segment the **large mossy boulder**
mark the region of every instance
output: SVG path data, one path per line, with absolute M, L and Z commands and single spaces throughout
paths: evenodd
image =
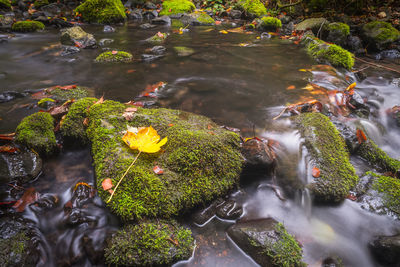
M 46 95 L 50 98 L 51 98 L 60 102 L 64 102 L 72 99 L 76 100 L 87 97 L 92 93 L 90 91 L 89 93 L 89 88 L 80 86 L 72 86 L 71 88 L 65 89 L 65 87 L 59 86 L 57 87 L 53 87 L 45 89 Z
M 18 21 L 12 25 L 12 30 L 16 32 L 33 32 L 37 31 L 42 30 L 46 27 L 45 26 L 42 22 L 36 21 Z
M 163 151 L 153 154 L 142 153 L 121 183 L 112 200 L 109 204 L 110 209 L 125 220 L 159 216 L 167 218 L 179 214 L 196 206 L 210 201 L 217 197 L 225 194 L 237 184 L 243 161 L 240 151 L 240 139 L 237 134 L 221 128 L 209 119 L 205 117 L 181 111 L 165 109 L 146 109 L 140 108 L 130 117 L 130 121 L 126 120 L 123 114 L 127 106 L 118 102 L 108 101 L 87 107 L 92 100 L 83 99 L 71 105 L 71 110 L 66 117 L 65 122 L 76 117 L 81 121 L 86 115 L 85 110 L 88 110 L 86 136 L 91 143 L 98 188 L 100 197 L 106 201 L 110 196 L 110 192 L 102 190 L 102 182 L 107 178 L 111 178 L 113 185 L 117 183 L 137 155 L 138 151 L 133 151 L 121 140 L 128 126 L 135 127 L 144 127 L 151 126 L 156 129 L 162 138 L 167 136 L 168 142 L 162 147 Z M 162 175 L 158 175 L 152 170 L 156 165 L 164 170 Z M 69 128 L 65 123 L 61 131 L 66 132 L 74 130 L 74 123 Z
M 101 24 L 117 23 L 125 21 L 126 19 L 125 9 L 121 1 L 122 0 L 86 0 L 75 9 L 75 12 L 80 13 L 84 21 L 92 23 L 103 23 Z
M 320 177 L 315 177 L 313 181 L 307 185 L 314 196 L 317 202 L 322 202 L 337 203 L 343 201 L 349 193 L 349 190 L 355 186 L 358 180 L 355 170 L 349 160 L 349 153 L 347 149 L 343 138 L 328 117 L 320 113 L 305 113 L 297 116 L 296 121 L 298 123 L 300 132 L 304 140 L 305 145 L 311 156 L 312 161 L 312 165 L 320 170 Z
M 206 13 L 204 12 L 193 12 L 193 13 L 185 15 L 182 16 L 180 20 L 184 25 L 203 26 L 211 25 L 215 24 L 215 20 Z
M 348 24 L 337 22 L 333 22 L 335 23 L 330 23 L 326 28 L 327 34 L 326 41 L 337 44 L 341 46 L 345 46 L 347 43 L 347 39 L 350 34 L 350 28 Z
M 93 35 L 85 32 L 80 26 L 75 26 L 70 28 L 62 29 L 61 32 L 61 44 L 69 46 L 77 46 L 81 48 L 92 47 L 96 45 L 96 41 Z
M 195 9 L 195 5 L 189 0 L 165 0 L 167 1 L 163 1 L 162 8 L 160 15 L 174 15 L 186 13 L 190 13 Z
M 237 245 L 257 263 L 264 267 L 269 267 L 274 266 L 278 267 L 283 266 L 288 266 L 295 267 L 306 266 L 306 264 L 302 262 L 302 249 L 292 235 L 288 233 L 283 225 L 271 218 L 265 218 L 267 219 L 262 219 L 239 222 L 232 226 L 228 230 L 228 235 Z
M 18 143 L 34 150 L 40 154 L 46 156 L 53 154 L 57 150 L 57 146 L 54 131 L 54 120 L 52 116 L 48 113 L 43 112 L 39 112 L 31 115 L 23 119 L 16 129 L 16 134 L 15 141 Z
M 381 21 L 373 21 L 363 26 L 362 31 L 362 35 L 364 40 L 368 43 L 368 47 L 377 50 L 382 50 L 386 49 L 394 42 L 400 39 L 400 32 L 391 25 L 390 23 Z
M 106 262 L 114 266 L 169 266 L 178 261 L 188 259 L 192 255 L 195 244 L 190 230 L 183 228 L 175 223 L 153 222 L 145 222 L 137 225 L 128 225 L 113 235 L 111 239 L 107 242 L 108 244 L 105 250 L 105 254 Z
M 267 12 L 267 10 L 263 3 L 259 0 L 241 0 L 237 2 L 238 7 L 242 10 L 243 10 L 245 15 L 250 18 L 259 17 L 266 14 Z

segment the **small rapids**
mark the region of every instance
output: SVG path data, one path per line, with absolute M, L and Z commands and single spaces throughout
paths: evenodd
M 337 70 L 327 66 L 315 65 L 301 48 L 280 40 L 254 41 L 255 36 L 236 34 L 219 35 L 205 27 L 198 27 L 183 35 L 172 35 L 165 45 L 168 52 L 164 58 L 150 63 L 135 61 L 128 64 L 93 64 L 93 58 L 99 54 L 99 50 L 84 50 L 75 55 L 64 57 L 59 55 L 58 32 L 51 31 L 29 35 L 21 35 L 0 46 L 0 94 L 9 91 L 17 92 L 19 97 L 0 104 L 0 132 L 12 132 L 23 117 L 38 111 L 28 92 L 60 84 L 77 84 L 91 87 L 95 96 L 126 102 L 134 99 L 149 85 L 162 81 L 168 84 L 158 92 L 158 99 L 152 99 L 154 106 L 185 110 L 210 117 L 219 124 L 239 128 L 244 137 L 258 136 L 275 140 L 280 144 L 274 149 L 279 157 L 275 173 L 245 174 L 239 190 L 227 198 L 243 209 L 241 221 L 271 217 L 284 224 L 288 231 L 295 236 L 303 248 L 305 262 L 310 266 L 320 266 L 325 259 L 339 256 L 346 266 L 378 266 L 368 248 L 368 244 L 376 235 L 390 235 L 400 228 L 400 223 L 390 217 L 377 215 L 361 208 L 359 204 L 349 199 L 336 206 L 313 206 L 310 192 L 303 186 L 312 180 L 312 163 L 298 131 L 287 116 L 273 120 L 287 104 L 316 99 L 329 106 L 328 91 L 343 90 L 353 82 L 358 82 L 355 90 L 370 108 L 370 119 L 335 114 L 339 122 L 349 126 L 362 125 L 368 135 L 393 158 L 400 158 L 400 131 L 386 111 L 400 103 L 399 82 L 392 74 L 371 69 L 365 71 L 367 78 L 362 80 L 356 74 Z M 90 153 L 86 147 L 78 150 L 66 150 L 54 158 L 45 160 L 42 172 L 37 179 L 26 187 L 33 187 L 41 195 L 42 205 L 27 207 L 21 215 L 34 226 L 40 257 L 39 266 L 105 266 L 102 250 L 107 237 L 120 228 L 122 223 L 108 210 L 95 191 L 96 184 Z M 189 260 L 175 264 L 175 266 L 258 266 L 255 262 L 232 241 L 226 231 L 236 220 L 222 219 L 218 214 L 210 217 L 207 223 L 199 224 L 190 216 L 179 218 L 180 222 L 191 229 L 196 240 L 196 249 Z M 148 30 L 141 29 L 135 24 L 118 27 L 115 33 L 102 33 L 100 26 L 86 26 L 85 30 L 95 34 L 96 39 L 109 38 L 115 39 L 109 47 L 130 50 L 138 59 L 148 46 L 143 40 L 165 28 L 161 26 Z M 195 50 L 194 55 L 182 57 L 173 52 L 173 46 L 186 46 Z M 351 158 L 359 176 L 368 170 L 363 161 L 357 158 Z M 2 187 L 1 201 L 8 201 L 14 189 L 7 185 Z M 238 43 L 255 42 L 253 47 L 239 47 Z

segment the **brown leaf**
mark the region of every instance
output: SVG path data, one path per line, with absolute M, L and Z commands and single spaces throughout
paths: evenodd
M 22 196 L 13 206 L 13 208 L 15 208 L 17 212 L 22 212 L 25 210 L 26 206 L 33 203 L 39 199 L 40 195 L 35 189 L 35 188 L 32 187 L 27 189 L 26 190 Z
M 359 144 L 361 144 L 367 140 L 367 138 L 365 134 L 361 129 L 357 129 L 356 132 L 357 139 Z
M 113 187 L 112 180 L 109 178 L 107 178 L 102 181 L 102 186 L 103 190 L 108 191 L 106 190 L 110 190 Z
M 320 177 L 320 169 L 316 167 L 313 167 L 312 171 L 312 175 L 315 179 L 316 178 Z
M 16 147 L 9 145 L 3 145 L 5 146 L 0 146 L 0 153 L 14 153 L 19 151 L 20 150 Z
M 83 121 L 83 125 L 86 126 L 88 126 L 89 122 L 89 118 L 87 116 Z

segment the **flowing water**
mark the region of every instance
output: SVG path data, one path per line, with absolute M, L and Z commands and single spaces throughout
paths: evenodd
M 161 26 L 148 30 L 140 29 L 136 23 L 118 27 L 116 33 L 103 33 L 101 26 L 85 26 L 85 30 L 95 35 L 96 39 L 109 38 L 115 40 L 107 47 L 131 52 L 137 60 L 151 45 L 142 41 L 159 31 L 171 32 L 165 44 L 167 51 L 163 58 L 148 63 L 138 60 L 124 64 L 97 64 L 92 61 L 101 52 L 101 48 L 83 50 L 79 53 L 68 56 L 60 56 L 59 34 L 55 29 L 40 33 L 18 35 L 7 43 L 0 45 L 0 92 L 35 90 L 56 85 L 77 84 L 93 88 L 94 96 L 126 102 L 135 98 L 149 85 L 162 81 L 167 83 L 166 87 L 161 91 L 156 106 L 180 109 L 208 116 L 220 124 L 239 128 L 244 136 L 256 135 L 278 140 L 282 148 L 278 153 L 281 159 L 276 179 L 293 176 L 305 183 L 311 179 L 307 154 L 298 133 L 292 128 L 288 119 L 273 120 L 287 103 L 293 103 L 324 96 L 306 88 L 309 82 L 330 90 L 343 90 L 352 82 L 357 81 L 356 91 L 373 107 L 371 120 L 350 120 L 345 123 L 361 123 L 367 129 L 368 135 L 393 157 L 400 157 L 399 130 L 387 120 L 386 110 L 400 103 L 399 79 L 392 73 L 371 69 L 366 70 L 368 78 L 359 82 L 352 73 L 340 72 L 324 66 L 314 66 L 302 48 L 279 39 L 257 40 L 255 35 L 236 33 L 222 34 L 210 27 L 196 27 L 181 35 L 172 32 L 170 28 Z M 341 257 L 347 266 L 377 266 L 369 252 L 367 245 L 373 236 L 391 233 L 400 226 L 398 221 L 363 210 L 357 203 L 349 200 L 338 206 L 312 206 L 308 191 L 296 192 L 294 197 L 283 202 L 271 188 L 272 176 L 245 177 L 250 180 L 243 183 L 241 192 L 231 197 L 244 206 L 243 219 L 251 219 L 272 217 L 284 224 L 303 246 L 305 262 L 312 266 L 320 266 L 323 259 L 335 255 Z M 100 246 L 105 239 L 104 231 L 119 228 L 120 222 L 108 212 L 101 200 L 94 194 L 87 203 L 79 203 L 67 212 L 63 207 L 69 202 L 76 204 L 76 199 L 71 199 L 74 186 L 79 182 L 95 183 L 89 151 L 83 149 L 64 152 L 52 159 L 46 161 L 41 176 L 30 185 L 42 194 L 57 195 L 59 204 L 44 213 L 28 208 L 24 215 L 36 223 L 40 231 L 42 254 L 40 265 L 91 266 L 91 262 L 84 256 L 89 252 L 81 247 L 89 238 L 95 246 Z M 226 229 L 235 222 L 214 218 L 204 226 L 198 226 L 188 218 L 182 223 L 191 228 L 196 238 L 197 247 L 191 259 L 175 266 L 258 266 L 255 262 L 241 251 L 226 235 Z M 35 102 L 28 95 L 0 104 L 0 132 L 12 132 L 23 117 L 39 110 L 23 106 Z M 189 56 L 180 56 L 174 51 L 174 46 L 185 46 L 193 49 L 194 53 Z M 353 162 L 359 175 L 367 168 L 361 160 L 354 158 Z

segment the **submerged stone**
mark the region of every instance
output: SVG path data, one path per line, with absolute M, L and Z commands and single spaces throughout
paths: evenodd
M 126 18 L 125 9 L 121 1 L 122 0 L 87 0 L 78 6 L 75 10 L 75 12 L 82 14 L 82 18 L 87 22 L 96 23 L 105 23 L 103 24 L 123 22 Z
M 348 194 L 350 189 L 356 185 L 358 178 L 352 165 L 349 160 L 349 153 L 344 142 L 343 138 L 328 117 L 320 113 L 304 113 L 296 117 L 296 120 L 299 125 L 299 129 L 302 136 L 305 140 L 305 145 L 311 155 L 313 167 L 319 168 L 320 172 L 319 177 L 315 177 L 313 181 L 307 185 L 307 186 L 313 194 L 317 202 L 342 202 Z
M 302 250 L 296 240 L 288 233 L 283 225 L 271 218 L 265 218 L 267 219 L 262 219 L 239 222 L 229 228 L 227 232 L 229 237 L 246 253 L 257 263 L 264 267 L 277 266 L 291 266 L 295 267 L 300 266 L 306 266 L 306 264 L 302 262 Z
M 136 156 L 138 152 L 130 149 L 123 143 L 122 138 L 128 126 L 137 127 L 151 126 L 158 131 L 161 137 L 168 137 L 168 142 L 162 147 L 162 151 L 154 154 L 142 153 L 135 164 L 126 175 L 108 206 L 117 214 L 125 220 L 136 219 L 146 217 L 169 217 L 180 214 L 196 206 L 210 201 L 224 194 L 237 185 L 243 162 L 240 152 L 240 139 L 237 134 L 221 128 L 208 118 L 181 111 L 165 109 L 148 109 L 138 108 L 129 122 L 122 115 L 127 106 L 118 102 L 106 101 L 102 104 L 97 104 L 90 106 L 88 115 L 86 135 L 91 143 L 98 188 L 100 197 L 105 201 L 111 196 L 109 192 L 103 190 L 101 184 L 104 179 L 110 178 L 115 186 L 123 174 Z M 64 121 L 68 121 L 70 116 L 75 116 L 81 119 L 86 116 L 87 104 L 81 104 L 84 100 L 79 100 L 70 107 L 74 112 L 67 115 Z M 163 169 L 163 175 L 158 175 L 152 170 L 156 165 Z M 80 105 L 81 112 L 74 108 Z
M 169 266 L 178 261 L 187 259 L 191 256 L 195 246 L 191 231 L 180 226 L 173 222 L 145 222 L 135 225 L 127 225 L 121 230 L 114 234 L 108 242 L 108 245 L 105 250 L 105 256 L 107 264 L 129 266 Z
M 78 26 L 74 26 L 74 27 L 63 29 L 61 31 L 61 44 L 69 46 L 77 46 L 80 48 L 92 47 L 96 45 L 96 41 L 93 35 L 85 32 L 82 28 Z
M 56 139 L 54 133 L 54 120 L 52 116 L 48 113 L 44 112 L 39 112 L 31 115 L 23 119 L 16 129 L 16 134 L 15 141 L 20 144 L 32 149 L 33 149 L 40 154 L 47 156 L 53 154 L 57 149 Z

